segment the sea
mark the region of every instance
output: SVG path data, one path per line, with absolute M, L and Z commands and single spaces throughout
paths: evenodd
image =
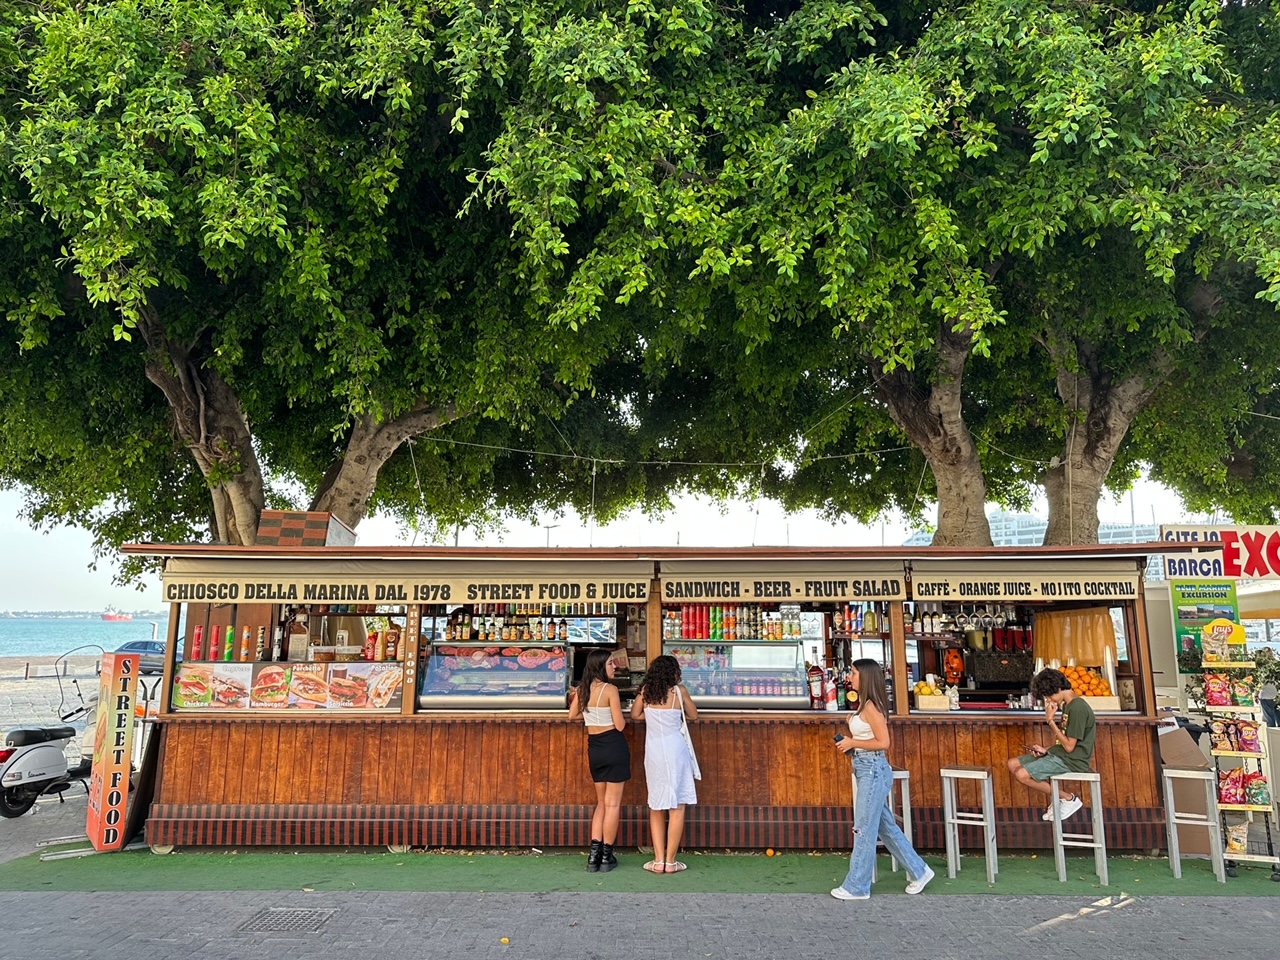
M 113 651 L 126 642 L 151 639 L 153 634 L 162 641 L 167 637 L 167 614 L 158 612 L 153 616 L 135 614 L 133 621 L 103 621 L 98 613 L 49 617 L 7 617 L 0 615 L 0 657 L 55 657 L 67 654 L 78 656 L 94 656 Z

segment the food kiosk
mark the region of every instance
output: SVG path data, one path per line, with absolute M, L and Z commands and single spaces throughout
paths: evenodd
M 844 723 L 842 678 L 859 655 L 881 660 L 891 676 L 892 764 L 910 770 L 917 844 L 942 848 L 940 767 L 960 763 L 993 767 L 1001 848 L 1048 848 L 1052 840 L 1037 797 L 1010 780 L 1005 761 L 1045 737 L 1042 712 L 1028 694 L 1036 666 L 1058 663 L 1093 701 L 1100 721 L 1096 749 L 1111 849 L 1148 849 L 1163 846 L 1154 691 L 1141 575 L 1149 553 L 1190 548 L 1150 545 L 1049 548 L 750 548 L 556 549 L 139 545 L 124 552 L 162 558 L 164 598 L 172 604 L 166 673 L 158 725 L 163 740 L 146 837 L 154 847 L 226 845 L 585 846 L 593 798 L 582 723 L 567 720 L 566 696 L 587 650 L 616 649 L 624 701 L 633 696 L 648 662 L 663 652 L 676 657 L 701 712 L 691 729 L 703 773 L 686 840 L 693 847 L 843 849 L 849 842 L 852 815 L 848 766 L 831 745 Z M 625 791 L 620 845 L 647 842 L 642 725 L 628 724 L 634 774 Z

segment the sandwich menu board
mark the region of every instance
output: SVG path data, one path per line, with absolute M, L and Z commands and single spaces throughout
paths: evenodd
M 175 711 L 214 710 L 373 709 L 399 712 L 403 701 L 403 664 L 396 662 L 264 663 L 181 663 L 175 677 L 172 704 Z

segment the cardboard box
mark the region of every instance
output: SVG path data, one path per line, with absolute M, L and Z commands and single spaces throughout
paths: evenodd
M 916 710 L 925 711 L 946 711 L 950 710 L 950 701 L 948 697 L 944 695 L 922 695 L 916 694 L 915 699 Z
M 1187 767 L 1197 769 L 1210 769 L 1211 765 L 1203 750 L 1184 728 L 1160 728 L 1158 738 L 1161 762 L 1166 766 Z M 1203 784 L 1197 781 L 1175 780 L 1173 784 L 1174 801 L 1179 812 L 1208 814 Z M 1181 825 L 1177 827 L 1180 849 L 1183 856 L 1201 856 L 1208 857 L 1210 852 L 1208 830 L 1190 825 Z M 1163 797 L 1163 777 L 1160 790 Z

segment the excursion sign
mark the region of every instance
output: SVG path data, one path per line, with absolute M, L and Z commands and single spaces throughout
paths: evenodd
M 1113 573 L 1095 577 L 1079 575 L 994 575 L 988 572 L 978 576 L 917 574 L 913 582 L 913 598 L 918 600 L 1010 601 L 1082 599 L 1133 599 L 1137 597 L 1140 583 L 1139 576 Z
M 1180 543 L 1202 543 L 1209 547 L 1221 547 L 1221 557 L 1213 559 L 1218 563 L 1216 567 L 1181 570 L 1168 574 L 1171 578 L 1204 576 L 1240 579 L 1280 579 L 1280 526 L 1217 526 L 1195 525 L 1161 525 L 1161 540 Z

